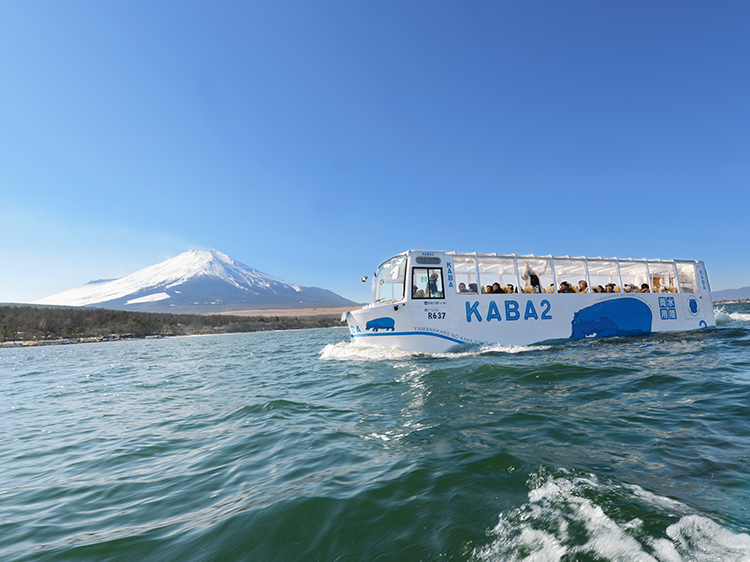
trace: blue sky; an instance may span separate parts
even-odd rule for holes
[[[194,248],[215,248],[250,266],[290,282],[327,288],[358,301],[370,300],[369,287],[358,280],[386,259],[405,249],[689,259],[705,260],[713,290],[750,285],[750,5],[746,2],[563,2],[555,1],[385,2],[73,1],[0,3],[0,302],[30,302],[96,279],[122,276]]]

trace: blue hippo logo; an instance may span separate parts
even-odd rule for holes
[[[631,298],[625,298],[601,302],[580,310],[573,315],[571,338],[581,338],[589,336],[601,337],[646,334],[651,332],[652,320],[652,314],[650,308],[640,300]]]
[[[378,330],[393,331],[395,330],[395,323],[394,319],[387,317],[383,317],[370,320],[366,324],[366,330],[369,331],[378,332]]]
[[[691,296],[688,302],[689,310],[692,315],[697,315],[699,310],[698,307],[698,302],[696,298],[692,297]]]

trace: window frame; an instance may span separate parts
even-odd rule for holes
[[[404,254],[399,254],[383,262],[377,269],[373,281],[374,304],[385,304],[393,302],[397,302],[404,299],[406,292],[406,274],[408,262],[408,256]],[[391,267],[395,264],[396,260],[400,260],[399,266],[402,272],[396,279],[396,282],[388,282],[389,285],[394,286],[401,285],[401,293],[399,297],[396,292],[392,290],[392,295],[388,297],[381,297],[381,289],[386,283],[386,276],[381,274],[386,273],[385,265],[391,264]],[[391,269],[391,278],[393,280]]]
[[[412,266],[411,271],[411,298],[415,300],[437,300],[435,299],[445,300],[446,294],[444,280],[443,267],[417,266]],[[417,296],[417,291],[422,290],[415,281],[418,270],[426,274],[428,280],[427,285],[428,292],[423,296]],[[438,273],[440,291],[430,292],[429,289],[430,285],[429,280],[434,271]]]

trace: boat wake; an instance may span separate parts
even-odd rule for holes
[[[368,361],[399,360],[412,358],[423,354],[419,352],[406,351],[395,348],[373,345],[345,342],[340,342],[335,344],[327,344],[320,352],[320,358],[326,360],[359,361]]]
[[[744,533],[735,533],[704,516],[692,512],[689,507],[678,501],[651,493],[638,486],[601,483],[594,475],[575,475],[563,470],[553,475],[542,469],[529,478],[528,502],[520,507],[501,514],[498,524],[488,533],[493,539],[491,544],[474,550],[473,559],[481,561],[553,561],[581,559],[673,562],[750,561],[750,536]],[[629,513],[651,513],[647,521],[637,517],[628,517]]]
[[[550,346],[540,345],[531,345],[527,346],[491,344],[483,345],[460,345],[453,351],[438,353],[431,353],[412,351],[408,351],[387,347],[360,343],[341,342],[334,344],[327,344],[320,352],[320,358],[325,360],[366,361],[399,360],[418,357],[457,358],[503,353],[514,354],[550,349]]]
[[[726,325],[735,322],[750,322],[750,313],[735,311],[730,311],[723,305],[714,307],[714,312],[717,325],[720,326]]]
[[[482,345],[479,350],[475,355],[491,353],[502,353],[513,354],[547,350],[552,347],[548,345],[530,345],[526,346],[518,345],[511,345],[490,344],[486,345]]]

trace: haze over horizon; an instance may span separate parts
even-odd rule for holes
[[[408,248],[485,252],[704,260],[713,291],[750,286],[746,217],[750,204],[750,72],[750,5],[736,0],[715,5],[676,2],[615,4],[387,2],[376,4],[280,2],[106,3],[81,0],[59,4],[5,3],[0,7],[0,118],[4,134],[0,136],[0,302],[32,302],[99,278],[118,278],[194,248],[213,248],[257,270],[292,283],[328,289],[357,302],[370,300],[369,285],[358,281],[391,256]]]

